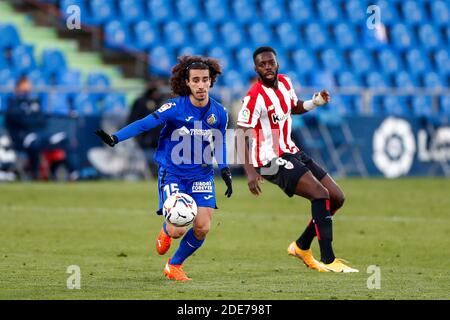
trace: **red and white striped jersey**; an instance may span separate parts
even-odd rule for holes
[[[291,81],[287,76],[278,74],[278,88],[276,89],[265,86],[260,80],[252,86],[243,100],[243,104],[238,116],[237,125],[244,127],[254,128],[252,140],[252,146],[251,155],[254,167],[259,167],[263,166],[270,162],[273,158],[278,157],[285,153],[295,153],[300,150],[291,139],[292,124],[291,113],[292,108],[296,106],[298,100]]]

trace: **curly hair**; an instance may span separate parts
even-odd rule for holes
[[[218,75],[222,73],[222,70],[218,60],[211,58],[204,57],[198,56],[182,56],[178,58],[178,63],[173,67],[172,71],[172,75],[170,79],[170,84],[173,96],[187,96],[191,94],[190,88],[186,84],[185,80],[187,80],[189,76],[189,70],[195,69],[200,70],[209,70],[211,81],[211,88],[214,84]]]

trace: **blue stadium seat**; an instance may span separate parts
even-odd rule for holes
[[[221,37],[223,41],[223,44],[226,48],[231,49],[237,48],[244,44],[247,40],[241,26],[237,24],[233,21],[229,21],[229,22],[224,23],[220,28]]]
[[[230,52],[225,49],[221,46],[215,46],[217,47],[212,47],[208,48],[207,53],[206,55],[213,58],[218,59],[223,70],[226,72],[226,70],[235,66],[235,63],[232,56]]]
[[[442,115],[450,116],[450,95],[442,95],[439,100],[440,107],[439,110]]]
[[[437,29],[431,24],[423,24],[418,27],[419,28],[418,32],[419,38],[423,47],[426,49],[435,49],[439,48],[442,44],[442,39]]]
[[[278,40],[278,42],[282,48],[290,50],[294,49],[301,44],[300,31],[297,25],[295,25],[289,21],[285,21],[277,25],[275,28]]]
[[[137,22],[133,27],[134,41],[134,46],[139,50],[145,51],[146,50],[153,46],[156,46],[160,41],[160,36],[158,32],[158,26],[146,20]]]
[[[372,71],[366,74],[366,83],[367,87],[375,89],[387,88],[389,85],[387,78],[381,73],[377,71]]]
[[[312,86],[318,89],[322,90],[323,89],[328,90],[332,89],[337,86],[333,75],[330,71],[326,70],[318,70],[318,71],[310,75],[311,83]]]
[[[248,25],[248,33],[253,45],[255,48],[261,46],[268,46],[273,45],[274,36],[273,35],[270,26],[262,22],[256,22]]]
[[[415,116],[428,118],[432,118],[435,114],[433,107],[432,100],[430,96],[414,96],[416,97],[412,97],[412,102],[413,112]]]
[[[344,72],[339,72],[337,76],[337,82],[338,86],[343,87],[361,87],[361,81],[358,75],[352,72],[348,71],[342,71]]]
[[[403,67],[400,60],[398,55],[393,51],[389,49],[385,49],[378,53],[378,62],[381,67],[382,71],[387,74],[394,74],[398,72],[403,69]]]
[[[60,51],[56,49],[45,49],[42,51],[41,64],[41,68],[47,78],[52,76],[63,70],[67,69],[67,65],[64,54]]]
[[[100,102],[102,106],[101,111],[106,114],[123,115],[127,114],[127,109],[125,95],[120,93],[110,93],[105,95],[104,99],[98,102]]]
[[[295,91],[305,84],[304,81],[303,77],[297,73],[292,71],[289,71],[285,73],[290,79],[292,84]]]
[[[425,73],[429,71],[431,67],[430,66],[428,55],[420,49],[416,48],[414,48],[406,52],[406,60],[408,67],[409,72],[416,75]]]
[[[423,7],[421,2],[419,1],[408,0],[403,2],[400,2],[400,4],[402,13],[404,21],[411,24],[419,24],[428,21],[428,18]]]
[[[377,51],[388,47],[388,42],[387,27],[382,23],[378,23],[372,28],[367,27],[363,28],[363,35],[364,45],[366,49]]]
[[[172,48],[179,48],[185,45],[189,41],[188,37],[187,30],[186,26],[175,20],[173,20],[163,25],[164,44]]]
[[[388,115],[397,116],[401,116],[405,117],[410,116],[411,112],[408,107],[405,97],[401,96],[387,96],[383,98],[383,102],[385,113]]]
[[[176,55],[177,57],[185,55],[202,55],[202,51],[200,47],[196,46],[191,46],[187,45],[182,47],[178,50]]]
[[[10,89],[14,88],[15,82],[15,77],[11,70],[9,69],[0,69],[0,82],[2,86]]]
[[[275,49],[277,53],[277,61],[280,67],[280,72],[287,71],[292,69],[290,61],[288,54],[285,50],[281,48],[275,47]]]
[[[408,72],[404,71],[400,71],[400,72],[394,75],[394,85],[399,88],[406,89],[412,89],[416,87],[417,87],[417,80],[413,75]]]
[[[351,22],[354,24],[358,24],[365,23],[368,17],[366,13],[367,7],[367,3],[366,5],[363,1],[357,0],[350,0],[344,2],[344,5],[347,17],[346,20]]]
[[[333,95],[331,102],[329,104],[329,108],[334,109],[337,114],[342,117],[351,116],[355,114],[356,113],[354,109],[352,104],[352,100],[350,96],[337,95]]]
[[[334,1],[330,0],[319,0],[317,6],[317,7],[321,21],[323,21],[327,23],[335,23],[341,19],[342,14],[340,11],[340,6],[335,3]]]
[[[12,60],[14,69],[19,73],[26,73],[30,71],[36,67],[36,63],[34,58],[33,49],[32,45],[20,45],[13,48],[12,54]]]
[[[121,19],[122,20],[128,23],[130,23],[140,21],[146,18],[145,9],[144,4],[142,0],[119,0],[118,6]]]
[[[192,28],[192,32],[194,39],[195,45],[201,48],[207,48],[215,45],[219,42],[218,40],[218,36],[215,31],[214,27],[210,24],[204,21],[193,23]]]
[[[392,43],[394,47],[401,50],[410,48],[416,45],[416,43],[414,40],[413,35],[409,26],[405,24],[401,23],[396,23],[390,27],[390,42]]]
[[[240,71],[234,70],[228,70],[223,76],[223,80],[226,88],[228,88],[234,92],[235,93],[240,93],[244,92],[248,84],[247,82]]]
[[[372,55],[370,51],[366,51],[366,50],[362,48],[359,48],[352,50],[349,55],[351,66],[353,71],[358,74],[364,74],[374,69],[374,63]]]
[[[58,73],[57,85],[63,86],[70,87],[75,91],[79,90],[81,87],[81,72],[78,70],[64,70]]]
[[[447,86],[444,81],[438,73],[434,72],[430,71],[432,72],[428,72],[424,75],[423,82],[424,80],[424,85],[426,88],[435,89],[441,88],[442,89],[446,87],[448,87]]]
[[[253,52],[253,49],[249,47],[243,47],[239,49],[238,48],[236,57],[239,65],[240,67],[239,69],[245,77],[248,77],[254,74]]]
[[[21,41],[18,33],[16,27],[11,24],[0,24],[0,35],[1,33],[0,42],[0,50],[2,50],[6,48],[12,48],[19,45]]]
[[[444,48],[437,50],[434,55],[434,59],[437,69],[436,71],[445,76],[446,76],[450,75],[450,55],[448,50]]]
[[[202,13],[199,0],[179,0],[175,1],[175,5],[178,14],[179,20],[185,23],[190,23],[195,22],[195,21],[200,19]]]
[[[347,68],[342,52],[338,50],[332,48],[328,48],[320,52],[322,64],[323,64],[324,69],[334,72],[346,70]]]
[[[284,5],[284,1],[280,0],[262,0],[261,3],[261,16],[264,17],[264,21],[269,22],[267,23],[275,25],[287,20],[288,18],[286,13],[286,9]]]
[[[432,17],[432,21],[436,24],[440,26],[445,26],[450,24],[450,6],[448,2],[441,0],[435,0],[430,2]]]
[[[56,92],[51,92],[43,95],[44,99],[42,100],[43,106],[43,110],[48,113],[53,115],[60,116],[68,116],[70,112],[70,107],[67,94],[55,91]]]
[[[256,19],[257,21],[257,12],[256,1],[254,0],[235,0],[231,2],[231,4],[234,18],[237,22],[242,23],[246,23],[255,22]]]
[[[172,50],[170,50],[165,46],[160,45],[150,49],[148,59],[149,57],[149,72],[156,75],[161,76],[170,76],[172,68],[176,61],[174,56]]]
[[[356,41],[356,36],[354,26],[347,23],[341,22],[339,23],[338,23],[333,27],[334,31],[334,37],[338,46],[342,49],[346,49],[355,47]]]
[[[314,16],[314,12],[311,3],[311,1],[307,0],[289,0],[288,2],[287,0],[288,8],[288,12],[290,12],[290,18],[289,20],[294,22],[305,23],[309,22]]]
[[[175,14],[175,9],[171,7],[171,3],[170,1],[162,0],[147,0],[147,4],[149,12],[148,16],[155,22],[165,22],[169,21],[174,18]]]
[[[229,19],[230,15],[229,7],[225,4],[224,4],[223,0],[207,0],[204,2],[207,18],[208,16],[208,20],[214,23],[222,23]]]
[[[305,44],[311,48],[314,49],[322,49],[329,46],[328,41],[329,37],[328,36],[325,28],[320,24],[316,22],[313,22],[306,25],[305,30]]]
[[[301,48],[296,50],[292,53],[292,57],[295,70],[300,74],[304,74],[310,72],[312,72],[317,65],[318,67],[318,63],[314,54],[311,50]]]
[[[108,88],[110,85],[110,81],[108,77],[108,76],[103,73],[99,72],[90,72],[88,75],[86,84],[91,88],[96,89],[101,89]]]
[[[34,88],[46,86],[47,84],[47,80],[44,74],[38,69],[34,69],[27,74],[27,77],[31,82]]]
[[[383,23],[388,24],[393,23],[398,21],[399,13],[397,9],[396,4],[394,1],[390,0],[377,0],[376,5],[380,8],[381,18]]]
[[[76,95],[75,96],[73,100],[73,109],[80,115],[85,116],[94,115],[98,115],[99,113],[96,102],[95,101],[89,94],[85,93],[80,93]]]
[[[92,23],[97,25],[101,25],[113,19],[117,18],[117,14],[115,10],[114,1],[112,0],[90,0],[88,2],[90,6],[91,19]]]
[[[130,37],[128,24],[122,21],[118,20],[110,20],[112,21],[106,22],[104,30],[105,44],[107,47],[112,48],[124,49],[127,47],[131,48],[131,41]]]

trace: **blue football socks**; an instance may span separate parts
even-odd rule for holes
[[[203,244],[204,240],[199,240],[195,237],[192,227],[185,235],[181,241],[178,249],[173,257],[171,258],[170,263],[172,265],[180,265],[190,256]]]

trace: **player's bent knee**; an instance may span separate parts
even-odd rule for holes
[[[312,195],[312,200],[321,199],[329,199],[330,197],[329,193],[327,189],[320,185],[317,185]]]
[[[205,224],[201,225],[195,226],[192,228],[194,229],[194,233],[197,238],[197,239],[201,240],[205,238],[210,229],[210,228],[209,224]]]

